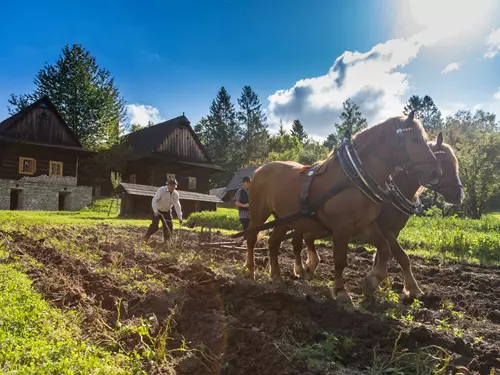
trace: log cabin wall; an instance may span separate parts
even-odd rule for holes
[[[197,192],[207,194],[209,193],[209,188],[210,170],[203,168],[197,168],[173,162],[164,162],[155,165],[145,162],[130,162],[126,172],[122,176],[122,180],[126,182],[154,186],[161,186],[165,184],[169,174],[174,174],[179,185],[178,188],[182,190]],[[196,177],[196,187],[193,189],[189,189],[189,177]],[[132,174],[136,177],[131,178]]]
[[[50,161],[63,162],[63,176],[68,176],[77,177],[77,155],[75,151],[45,147],[37,145],[15,144],[6,144],[1,146],[2,151],[0,155],[1,162],[0,169],[0,179],[11,179],[16,180],[26,176],[30,176],[34,177],[42,175],[49,175]],[[19,161],[20,157],[32,158],[36,160],[36,168],[34,174],[19,174]]]

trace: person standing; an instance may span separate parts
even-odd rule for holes
[[[152,221],[144,237],[144,242],[147,242],[150,236],[156,232],[159,228],[159,222],[161,219],[164,238],[164,243],[170,238],[170,234],[173,233],[172,212],[171,213],[172,206],[174,207],[178,218],[182,225],[182,211],[179,199],[179,194],[176,188],[178,184],[175,179],[169,179],[166,185],[159,188],[152,200],[152,206],[153,212]]]
[[[235,204],[238,208],[239,214],[239,219],[241,223],[244,231],[248,228],[250,222],[249,209],[249,198],[248,191],[250,187],[251,183],[251,179],[248,175],[242,178],[242,188],[238,189],[236,193],[234,198]]]

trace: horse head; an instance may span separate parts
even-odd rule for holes
[[[429,143],[430,147],[439,163],[442,170],[442,175],[437,183],[427,185],[430,190],[434,190],[441,194],[447,203],[454,204],[460,204],[462,201],[464,196],[463,189],[459,176],[459,164],[457,159],[451,146],[443,142],[443,134],[440,132],[435,143]]]
[[[396,161],[398,165],[415,174],[420,184],[423,185],[430,183],[437,183],[442,174],[440,166],[434,154],[427,143],[427,135],[421,123],[414,118],[414,110],[406,118],[402,117],[397,118],[395,133],[395,139],[391,139],[393,144],[392,158]]]

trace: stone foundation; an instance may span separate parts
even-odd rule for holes
[[[74,183],[66,181],[48,180],[0,180],[0,210],[7,210],[11,209],[11,198],[16,200],[17,206],[17,210],[32,210],[55,211],[59,210],[76,211],[88,205],[92,202],[92,188],[88,186],[77,186]]]

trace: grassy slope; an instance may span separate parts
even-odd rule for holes
[[[77,316],[64,313],[57,309],[51,307],[38,293],[33,290],[31,280],[22,272],[20,263],[0,264],[0,364],[3,373],[30,374],[126,374],[139,373],[133,368],[139,368],[133,364],[132,360],[121,354],[111,354],[91,344],[82,339]],[[4,259],[9,255],[2,250],[1,254]]]

